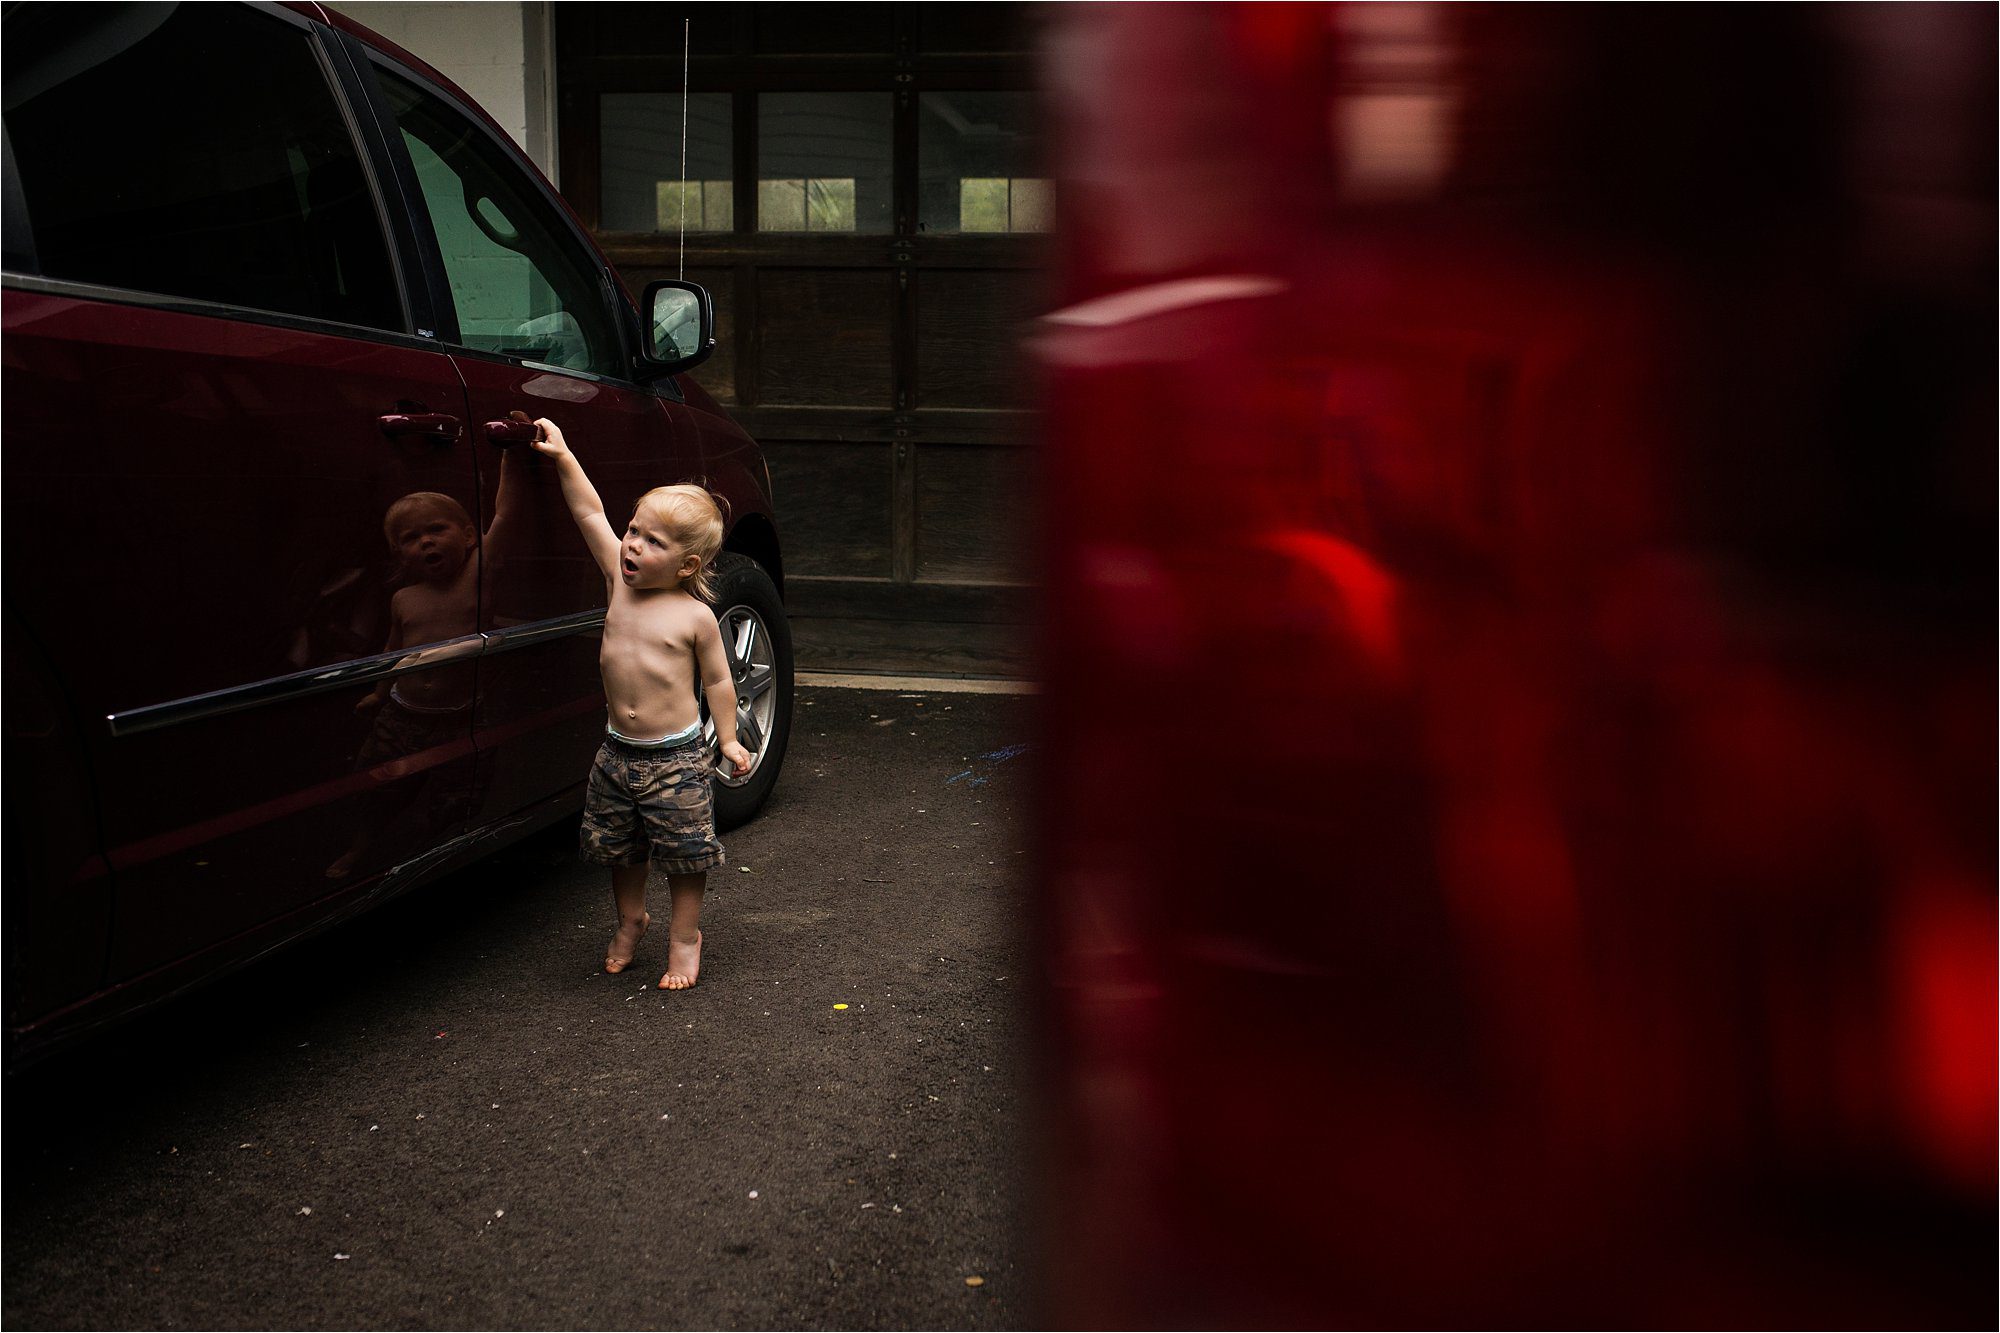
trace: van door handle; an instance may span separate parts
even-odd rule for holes
[[[487,439],[496,446],[508,446],[533,442],[537,437],[537,427],[532,421],[524,422],[509,420],[492,420],[484,423],[484,431]]]
[[[379,419],[383,433],[388,436],[421,435],[440,436],[455,439],[460,432],[460,419],[454,416],[442,413],[413,412],[384,414]]]

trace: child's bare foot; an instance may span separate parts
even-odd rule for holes
[[[669,936],[668,970],[658,983],[658,989],[676,990],[690,988],[696,984],[700,967],[701,932],[697,931],[694,941],[688,942]]]
[[[637,920],[622,919],[604,960],[604,971],[609,974],[617,974],[626,969],[632,962],[638,943],[645,933],[650,922],[650,915],[643,912]]]

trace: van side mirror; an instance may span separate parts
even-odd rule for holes
[[[706,289],[695,283],[676,280],[657,280],[645,286],[642,303],[642,327],[645,344],[637,378],[648,380],[689,370],[707,359],[715,349],[713,301]]]

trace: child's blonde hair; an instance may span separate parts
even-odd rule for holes
[[[725,520],[721,500],[698,484],[679,484],[654,488],[641,496],[634,512],[644,511],[663,526],[674,540],[699,559],[697,570],[686,583],[687,590],[702,601],[712,601],[714,592],[713,563],[723,543]]]
[[[468,529],[473,529],[472,520],[462,504],[450,495],[437,492],[414,492],[402,496],[392,503],[385,512],[383,523],[384,536],[392,548],[398,545],[396,530],[411,514],[421,512],[441,514],[449,520]]]

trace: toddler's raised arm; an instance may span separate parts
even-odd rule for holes
[[[605,515],[600,497],[553,421],[543,418],[535,421],[539,433],[532,447],[555,460],[564,497],[591,553],[607,579],[616,577],[619,565],[619,537]]]

